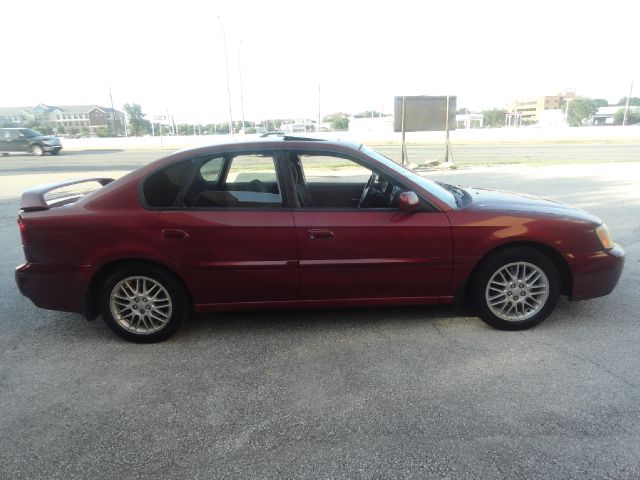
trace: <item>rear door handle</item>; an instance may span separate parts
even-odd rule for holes
[[[325,229],[309,229],[307,232],[311,240],[315,240],[330,239],[334,238],[334,234],[331,230]]]
[[[163,238],[167,240],[176,240],[187,239],[189,238],[189,234],[183,230],[179,229],[163,229],[162,234]]]

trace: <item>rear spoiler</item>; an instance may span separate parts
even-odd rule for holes
[[[45,199],[45,194],[58,189],[87,182],[97,182],[103,187],[115,180],[111,178],[84,178],[43,185],[27,191],[22,194],[21,199],[20,209],[26,212],[42,210],[47,210],[50,206]],[[71,203],[79,198],[75,197],[70,199],[55,202],[57,206]]]

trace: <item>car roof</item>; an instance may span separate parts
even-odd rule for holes
[[[232,147],[233,150],[238,150],[245,146],[250,149],[273,148],[277,145],[277,148],[301,148],[318,147],[319,150],[325,150],[329,151],[333,149],[343,150],[348,149],[357,151],[361,149],[363,144],[346,140],[334,139],[329,139],[317,137],[306,137],[290,135],[281,135],[276,135],[262,136],[255,138],[228,138],[218,142],[182,149],[169,156],[183,156],[183,154],[198,151],[205,152],[209,150],[213,151],[227,147]]]

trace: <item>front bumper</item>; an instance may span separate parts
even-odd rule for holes
[[[591,253],[573,254],[566,254],[565,258],[569,264],[573,274],[573,286],[570,297],[571,300],[581,300],[608,295],[616,286],[623,270],[625,252],[621,246],[616,245],[611,250]]]
[[[15,271],[15,277],[17,285],[21,293],[32,301],[36,306],[46,309],[81,313],[83,309],[83,299],[92,267],[84,265],[45,265],[33,263],[26,263],[17,267]]]
[[[46,152],[58,151],[62,150],[62,146],[60,145],[43,145],[43,150]]]

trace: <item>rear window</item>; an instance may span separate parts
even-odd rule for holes
[[[174,206],[177,197],[186,180],[191,165],[191,161],[185,161],[170,166],[150,176],[144,183],[143,194],[147,205],[158,208]]]

